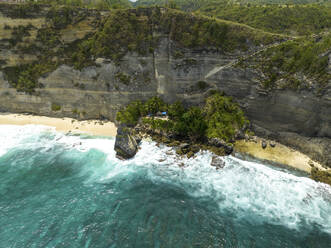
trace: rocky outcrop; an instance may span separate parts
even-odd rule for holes
[[[219,148],[224,148],[225,153],[228,155],[230,155],[233,151],[233,146],[232,144],[228,144],[224,141],[220,139],[216,138],[212,138],[208,140],[208,144],[211,146],[213,146]]]
[[[129,128],[125,126],[119,126],[117,132],[114,150],[115,149],[116,152],[116,156],[120,159],[124,160],[133,158],[136,154],[138,150],[138,145],[136,140],[132,134],[131,135],[130,128]]]

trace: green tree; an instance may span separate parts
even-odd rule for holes
[[[203,116],[202,110],[198,107],[192,107],[185,113],[184,113],[180,121],[180,126],[186,134],[188,136],[193,140],[196,141],[203,139],[204,136],[205,138],[206,129],[207,131],[207,126],[204,115]]]
[[[183,115],[186,111],[181,102],[178,101],[168,106],[168,114],[169,118],[175,121],[176,121],[180,120]]]
[[[132,125],[132,126],[136,125],[142,115],[143,105],[141,101],[134,101],[136,102],[131,102],[126,108],[118,112],[116,116],[116,120],[120,122],[128,125]]]
[[[210,138],[219,138],[224,140],[228,142],[233,138],[237,130],[243,127],[243,125],[249,122],[245,119],[244,114],[237,104],[232,101],[232,98],[223,96],[218,93],[208,97],[205,106],[204,111],[208,125],[207,136]]]
[[[162,111],[166,111],[167,108],[166,105],[162,99],[158,97],[151,97],[146,103],[145,101],[144,108],[144,115],[151,114],[155,115],[157,112]]]

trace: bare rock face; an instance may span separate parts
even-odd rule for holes
[[[130,130],[129,128],[122,126],[121,125],[118,129],[116,138],[115,145],[116,156],[120,159],[124,160],[133,158],[136,154],[138,150],[138,145],[136,139],[131,135]]]

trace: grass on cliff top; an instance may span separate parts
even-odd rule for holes
[[[208,15],[227,20],[243,23],[256,28],[275,33],[279,33],[291,35],[306,35],[314,33],[318,33],[331,29],[331,7],[316,5],[252,5],[224,4],[216,4],[212,2],[199,9],[199,12]]]
[[[143,123],[150,125],[155,130],[160,130],[174,134],[178,137],[185,139],[188,138],[193,141],[201,141],[207,138],[218,138],[230,143],[234,138],[236,133],[249,123],[240,107],[233,101],[231,97],[227,97],[221,94],[217,93],[208,97],[204,106],[202,107],[192,107],[188,109],[184,108],[180,101],[173,104],[166,104],[159,97],[154,97],[143,103],[139,101],[130,103],[126,108],[118,112],[116,118],[118,122],[133,126],[137,124],[141,117],[146,117],[148,114],[153,116],[160,111],[167,111],[169,118],[168,120],[151,117],[152,118],[143,118]]]
[[[151,5],[168,6],[174,8],[179,8],[185,11],[189,12],[193,11],[218,18],[248,25],[260,29],[271,32],[292,35],[305,35],[313,33],[318,33],[324,30],[331,28],[331,8],[330,1],[325,0],[323,5],[321,1],[309,0],[301,0],[297,1],[281,0],[272,1],[266,0],[259,1],[245,0],[236,1],[224,0],[140,0],[135,3],[136,6],[153,6]]]

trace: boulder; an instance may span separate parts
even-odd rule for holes
[[[224,168],[225,164],[224,160],[220,157],[218,156],[214,156],[212,157],[211,166],[217,167],[216,168],[217,170],[220,169]]]
[[[227,155],[231,155],[233,151],[233,146],[231,145],[225,145],[224,148],[225,152]]]
[[[176,150],[176,153],[179,155],[187,154],[190,150],[190,145],[186,143],[183,143],[179,144],[179,145]]]
[[[183,143],[179,145],[179,148],[182,149],[189,149],[190,147],[191,146],[187,143]]]
[[[138,150],[138,145],[136,139],[132,136],[129,128],[122,126],[121,125],[118,129],[116,138],[115,145],[116,156],[120,159],[124,160],[129,159],[134,157]]]
[[[228,155],[230,155],[233,151],[233,146],[226,143],[224,140],[216,138],[212,138],[208,140],[208,143],[211,147],[212,146],[219,148],[224,148],[225,153]]]
[[[226,142],[220,139],[216,138],[210,138],[208,141],[209,145],[214,146],[220,148],[218,147],[223,147]]]

